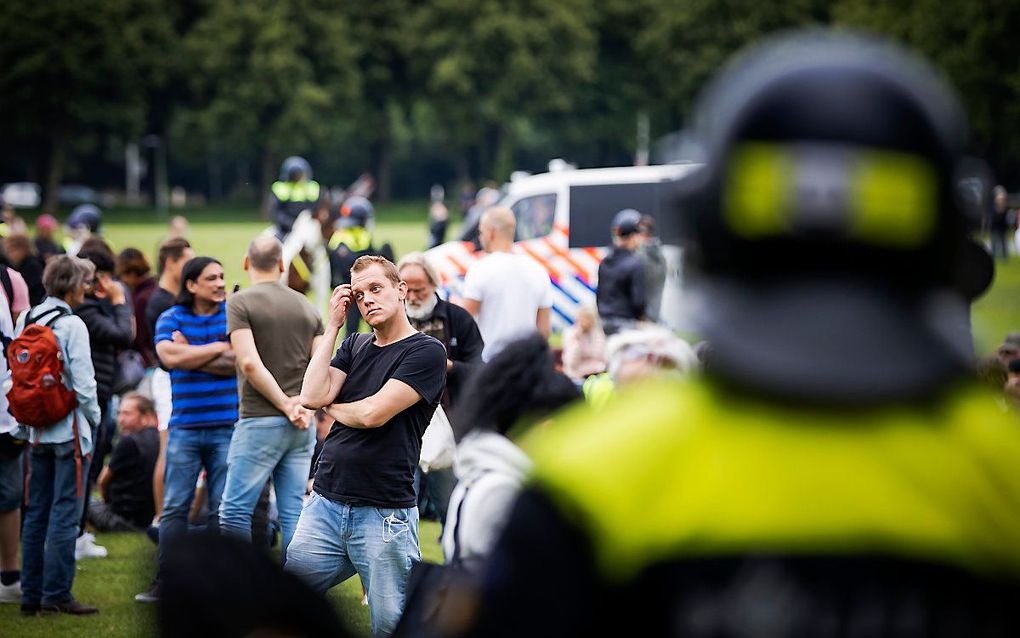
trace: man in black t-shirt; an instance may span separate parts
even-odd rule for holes
[[[304,508],[288,551],[286,567],[322,593],[357,573],[366,587],[373,635],[391,634],[402,612],[412,561],[420,560],[417,512],[413,478],[420,454],[422,436],[440,400],[446,377],[446,351],[439,341],[413,329],[403,308],[407,290],[393,263],[379,256],[363,256],[353,264],[351,284],[338,286],[333,292],[325,333],[308,364],[301,391],[302,404],[309,409],[322,408],[336,420],[323,445],[316,469],[312,496]],[[332,357],[334,344],[353,300],[374,333],[349,335]]]
[[[113,451],[108,465],[102,471],[97,482],[104,501],[90,503],[89,522],[100,531],[126,531],[142,529],[151,522],[155,509],[152,487],[153,472],[159,451],[159,438],[156,428],[156,416],[152,401],[137,393],[128,393],[121,401],[117,416],[121,436]]]
[[[178,237],[166,240],[159,246],[157,266],[159,279],[157,287],[146,306],[144,319],[147,323],[150,335],[155,335],[155,325],[160,315],[174,305],[181,288],[181,276],[184,264],[196,255],[186,239]],[[172,411],[172,402],[169,372],[160,365],[153,370],[151,381],[152,394],[159,426],[160,446],[160,453],[154,476],[154,496],[156,504],[156,513],[154,523],[158,522],[163,502],[163,483],[167,442],[167,429]],[[142,320],[136,317],[137,322]]]

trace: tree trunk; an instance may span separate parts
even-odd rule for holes
[[[514,169],[514,162],[513,158],[514,144],[512,133],[507,126],[501,124],[496,128],[495,151],[493,170],[493,178],[500,183],[509,180],[510,175]]]
[[[261,211],[264,219],[269,219],[272,205],[271,187],[275,179],[276,168],[274,160],[273,154],[270,150],[266,149],[262,152],[260,174]]]
[[[59,205],[58,195],[59,187],[62,180],[66,158],[66,140],[61,134],[54,134],[51,138],[50,154],[44,188],[44,199],[42,207],[42,213],[56,214]]]
[[[376,182],[375,197],[376,201],[381,202],[389,201],[391,194],[391,185],[392,163],[390,144],[388,137],[383,138],[371,143],[369,163],[371,173]]]

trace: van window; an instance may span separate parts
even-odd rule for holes
[[[555,216],[557,195],[553,194],[544,194],[520,199],[511,207],[516,219],[516,241],[527,240],[546,236],[552,232]]]

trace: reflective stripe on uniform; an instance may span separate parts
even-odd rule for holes
[[[366,250],[370,247],[372,238],[371,234],[366,228],[360,227],[350,227],[341,229],[334,232],[329,241],[329,249],[332,251],[336,250],[341,244],[345,244],[352,252],[358,252]]]
[[[280,181],[274,182],[271,187],[273,194],[282,202],[311,202],[319,200],[320,187],[318,183],[313,180],[295,183]]]
[[[564,515],[586,527],[599,567],[609,581],[624,582],[649,566],[677,558],[772,553],[803,555],[881,554],[953,564],[975,570],[1020,575],[1020,424],[1014,413],[999,408],[992,397],[972,389],[961,390],[935,404],[871,411],[808,410],[758,401],[701,382],[653,383],[620,392],[601,412],[582,405],[562,415],[552,427],[535,433],[524,446],[536,463],[534,479],[563,509]]]

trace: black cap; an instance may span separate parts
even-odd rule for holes
[[[642,219],[641,213],[633,209],[623,209],[616,213],[612,221],[612,230],[615,235],[622,236],[627,236],[639,232]]]

